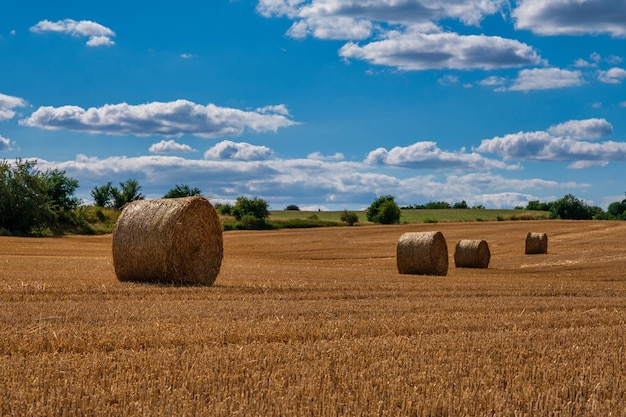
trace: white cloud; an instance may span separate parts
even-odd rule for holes
[[[452,69],[492,69],[541,64],[542,60],[533,48],[523,43],[514,40],[493,36],[476,35],[464,36],[454,33],[412,33],[399,35],[386,39],[372,42],[361,46],[353,42],[348,43],[341,48],[339,53],[343,58],[364,60],[373,64],[396,67],[402,70],[421,70],[447,68]]]
[[[66,19],[55,22],[44,20],[39,22],[30,28],[31,31],[37,33],[52,32],[65,34],[77,37],[88,37],[87,45],[92,47],[101,46],[110,46],[116,44],[111,38],[115,36],[115,32],[108,28],[96,22],[84,20],[78,21],[71,19]]]
[[[184,144],[180,144],[173,140],[163,140],[150,146],[149,151],[151,153],[161,154],[176,153],[186,153],[195,152],[195,150],[188,145]]]
[[[20,107],[24,107],[27,105],[26,101],[20,98],[12,96],[7,95],[0,93],[0,122],[3,121],[12,119],[16,113],[13,109]]]
[[[188,134],[206,138],[240,135],[246,130],[257,132],[274,132],[283,127],[291,126],[297,123],[290,119],[286,107],[282,105],[265,107],[259,111],[245,111],[237,109],[221,107],[212,104],[202,105],[185,100],[177,100],[172,102],[154,102],[140,105],[118,104],[86,109],[77,106],[41,107],[28,118],[20,121],[21,125],[53,130],[66,130],[110,134],[129,134],[141,136],[150,135],[177,136]]]
[[[507,89],[510,91],[521,91],[540,90],[564,88],[578,86],[582,85],[584,82],[581,71],[573,71],[554,68],[536,68],[534,69],[525,69],[520,71],[517,78],[514,82],[512,86]]]
[[[8,151],[13,149],[13,146],[11,140],[0,135],[0,151]]]
[[[552,126],[547,131],[554,136],[563,136],[575,139],[585,139],[589,140],[598,139],[612,135],[613,131],[613,127],[606,119],[592,118],[593,119],[577,120],[572,120]]]
[[[626,77],[626,70],[619,68],[615,67],[605,71],[598,71],[598,78],[602,83],[618,84],[622,82]]]
[[[507,79],[503,77],[493,76],[489,76],[479,82],[479,85],[486,86],[490,86],[499,87],[505,85],[507,81]]]
[[[266,199],[275,207],[281,208],[293,203],[303,206],[323,206],[336,210],[353,207],[359,208],[367,207],[376,196],[387,194],[398,196],[399,204],[414,204],[434,200],[458,201],[464,198],[470,205],[483,204],[488,207],[515,206],[540,197],[530,194],[549,192],[560,194],[584,187],[584,184],[546,180],[538,178],[506,178],[488,171],[459,175],[447,175],[445,170],[432,174],[401,178],[406,172],[399,170],[391,170],[399,176],[381,172],[386,171],[385,167],[344,161],[325,161],[310,159],[286,159],[274,158],[261,160],[207,159],[202,160],[160,155],[133,157],[115,157],[101,158],[78,155],[74,161],[54,162],[39,160],[38,166],[41,170],[56,168],[65,170],[69,176],[78,180],[87,199],[91,189],[110,181],[115,183],[131,178],[137,179],[142,186],[142,191],[150,198],[159,198],[177,183],[183,182],[199,189],[213,201],[231,201],[242,195],[254,195]]]
[[[211,160],[229,160],[248,161],[265,160],[273,157],[273,152],[269,147],[254,145],[243,142],[234,142],[226,140],[218,143],[209,149],[204,154],[204,158]]]
[[[521,0],[512,12],[516,29],[528,29],[540,35],[572,35],[595,34],[608,34],[614,37],[626,37],[626,3],[622,0]]]
[[[369,153],[365,161],[368,164],[377,164],[416,169],[477,169],[481,170],[498,169],[519,169],[519,166],[512,166],[500,161],[488,159],[475,152],[467,153],[463,150],[459,152],[452,152],[441,150],[435,142],[425,141],[427,142],[418,142],[406,147],[395,147],[390,150],[383,148],[379,148]]]
[[[321,161],[341,161],[345,159],[345,157],[343,153],[336,153],[332,155],[324,155],[320,152],[315,152],[310,154],[306,157],[309,159]]]
[[[593,143],[589,141],[603,137],[611,133],[612,127],[604,119],[588,119],[590,120],[572,121],[553,126],[546,131],[521,132],[484,140],[479,147],[475,149],[477,152],[497,154],[507,160],[570,161],[570,168],[581,168],[593,166],[602,166],[611,161],[626,161],[626,142],[620,142],[610,141]]]
[[[344,17],[339,17],[311,18],[295,22],[288,30],[287,35],[294,38],[304,38],[311,36],[320,39],[328,39],[343,40],[348,39],[355,40],[366,39],[372,35],[374,28],[373,24],[367,20]]]
[[[456,19],[468,25],[478,25],[485,16],[494,14],[501,10],[506,4],[506,0],[452,0],[444,1],[422,0],[373,0],[357,1],[335,0],[259,0],[257,10],[261,14],[267,17],[278,16],[284,16],[294,19],[313,19],[343,17],[376,22],[383,22],[406,25],[431,21],[439,21],[447,19]]]

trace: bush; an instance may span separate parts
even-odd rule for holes
[[[572,195],[572,194],[568,194],[561,199],[554,202],[551,207],[550,214],[550,218],[557,219],[588,220],[592,220],[594,213],[594,209]]]
[[[0,162],[0,229],[4,230],[9,233],[23,235],[49,230],[57,234],[66,226],[75,227],[81,219],[75,213],[80,204],[80,200],[73,195],[78,186],[78,181],[66,176],[64,171],[58,170],[50,170],[43,172],[36,169],[37,162],[18,159],[13,165],[4,160]]]
[[[368,208],[366,214],[367,220],[372,222],[384,224],[390,224],[399,223],[401,214],[400,209],[394,200],[393,196],[388,195],[377,198]]]
[[[357,214],[351,211],[347,211],[347,209],[342,212],[340,216],[340,220],[350,226],[352,226],[359,221],[358,216]]]
[[[239,221],[239,228],[247,230],[258,230],[266,228],[267,224],[264,219],[260,219],[252,215],[244,215]]]
[[[190,188],[189,185],[183,184],[177,184],[174,188],[169,190],[164,196],[163,198],[176,198],[196,196],[200,196],[202,191],[198,188]]]
[[[236,203],[232,210],[232,215],[240,222],[244,216],[252,216],[259,220],[265,221],[269,216],[268,204],[265,200],[255,197],[251,199],[242,196],[237,198]]]

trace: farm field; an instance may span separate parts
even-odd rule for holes
[[[262,231],[231,231],[224,233],[224,261],[214,287],[178,287],[118,282],[112,269],[111,235],[52,238],[0,238],[0,415],[59,416],[187,416],[204,415],[227,416],[626,416],[626,222],[530,220],[342,227]],[[398,275],[395,258],[396,243],[404,232],[440,230],[446,238],[450,259],[447,277]],[[485,239],[489,244],[491,259],[488,269],[454,268],[454,247],[460,239]],[[527,232],[548,232],[548,254],[524,255]]]

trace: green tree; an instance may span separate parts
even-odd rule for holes
[[[231,215],[233,207],[231,204],[227,203],[223,203],[222,204],[218,204],[216,205],[216,209],[220,215]]]
[[[609,205],[607,209],[607,214],[610,219],[622,220],[626,220],[626,198],[620,202],[614,202]]]
[[[36,168],[36,161],[17,159],[14,166],[4,159],[0,164],[0,228],[16,234],[28,234],[34,229],[45,227],[55,216],[50,207],[45,178]]]
[[[141,200],[146,197],[140,193],[141,187],[136,179],[130,179],[120,183],[121,190],[114,187],[110,190],[112,191],[113,203],[114,208],[118,209],[122,209],[126,204],[137,200]]]
[[[367,221],[384,224],[393,224],[399,222],[401,214],[400,209],[394,200],[394,197],[390,195],[386,195],[377,198],[368,208],[366,212]]]
[[[269,217],[268,203],[264,200],[257,197],[252,198],[252,199],[241,196],[236,199],[236,203],[232,209],[232,215],[240,222],[244,216],[252,216],[259,220],[264,221]]]
[[[177,198],[195,196],[201,196],[201,190],[195,187],[190,189],[190,186],[185,184],[178,184],[172,189],[171,189],[165,194],[163,198]]]
[[[589,206],[571,194],[569,194],[554,202],[551,207],[550,213],[550,217],[554,219],[590,220],[593,218],[594,212],[593,208]]]
[[[75,179],[71,178],[66,175],[65,171],[55,169],[46,171],[43,175],[46,185],[48,196],[48,205],[53,214],[48,225],[55,233],[62,233],[64,228],[78,226],[80,222],[78,216],[77,210],[82,202],[74,194],[80,183]]]
[[[290,211],[299,211],[300,209],[297,205],[293,204],[289,204],[285,209],[285,210]]]
[[[77,220],[73,212],[80,206],[80,201],[73,194],[78,187],[78,181],[66,176],[65,172],[60,170],[49,170],[43,173],[36,168],[37,162],[33,160],[25,160],[18,159],[13,165],[5,160],[0,163],[0,228],[15,234],[29,234],[36,230],[50,229],[56,231],[59,225]]]
[[[465,200],[460,201],[462,202],[458,202],[454,203],[453,208],[456,209],[467,209],[468,207],[468,206]]]
[[[355,212],[349,211],[346,209],[341,213],[340,218],[340,220],[350,226],[352,226],[359,221],[358,216]]]
[[[51,201],[52,206],[55,211],[69,211],[77,209],[80,205],[80,199],[79,199],[73,195],[78,188],[79,182],[73,178],[67,177],[65,171],[56,169],[48,171],[44,174],[47,184],[48,195]]]
[[[550,211],[552,203],[543,203],[538,200],[531,200],[533,201],[529,201],[526,207],[526,210]]]
[[[91,192],[91,195],[94,200],[95,206],[102,207],[111,207],[112,205],[113,191],[112,193],[113,187],[111,182],[108,183],[100,187],[94,187]]]

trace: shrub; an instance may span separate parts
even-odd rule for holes
[[[201,196],[201,190],[197,187],[192,188],[188,185],[184,184],[177,184],[174,188],[169,190],[164,196],[163,198],[178,198],[196,196]]]
[[[219,214],[224,215],[231,215],[233,206],[230,204],[226,203],[224,204],[220,204],[216,205],[216,208]]]
[[[561,199],[556,201],[552,204],[550,217],[554,219],[590,220],[593,218],[593,212],[592,208],[571,194],[568,194]]]
[[[357,214],[353,212],[346,209],[342,212],[340,216],[340,220],[350,226],[352,226],[359,221],[358,216]]]
[[[238,221],[242,220],[244,216],[252,216],[259,220],[265,221],[269,216],[268,204],[265,200],[255,197],[251,199],[242,196],[237,198],[236,203],[232,210],[232,214]]]
[[[388,224],[399,223],[401,213],[399,207],[395,202],[393,196],[387,195],[377,198],[368,208],[366,214],[367,220],[375,223]]]

